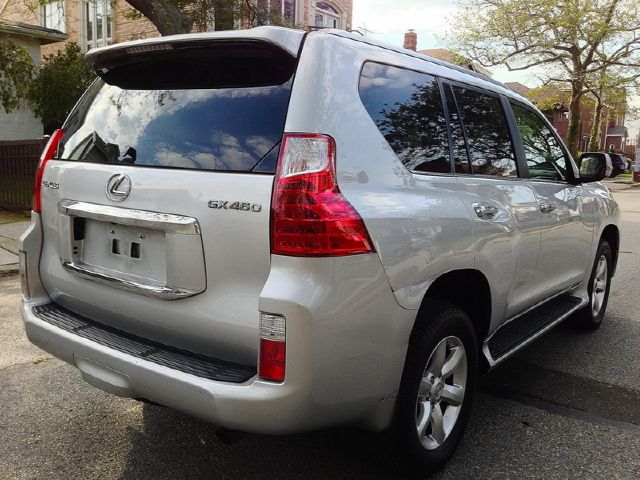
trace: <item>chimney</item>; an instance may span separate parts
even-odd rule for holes
[[[416,51],[417,47],[417,34],[413,29],[409,29],[404,35],[404,48],[409,50]]]

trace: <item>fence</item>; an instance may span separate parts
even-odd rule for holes
[[[36,139],[38,140],[0,141],[0,208],[11,209],[30,209],[31,201],[35,173],[41,153],[48,139]]]

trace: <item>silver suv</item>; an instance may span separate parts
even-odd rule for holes
[[[307,33],[272,26],[250,30],[164,37],[114,45],[89,52],[86,58],[99,75],[47,146],[38,169],[31,227],[22,240],[23,314],[27,336],[35,344],[77,367],[85,381],[117,395],[160,403],[234,430],[279,434],[350,424],[378,431],[394,427],[403,450],[424,470],[438,468],[451,455],[467,424],[476,377],[568,317],[580,328],[598,328],[603,318],[619,249],[618,206],[600,181],[607,167],[594,156],[577,167],[546,118],[528,101],[490,79],[441,61],[334,29]]]

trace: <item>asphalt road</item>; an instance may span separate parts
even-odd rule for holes
[[[74,369],[30,345],[24,337],[18,311],[19,283],[16,276],[0,277],[0,478],[21,479],[143,479],[360,478],[407,478],[407,472],[392,456],[387,437],[347,428],[287,437],[247,436],[228,446],[219,440],[214,426],[168,409],[111,396],[83,383]],[[605,323],[597,333],[580,334],[561,326],[482,379],[468,432],[452,461],[434,479],[639,479],[640,475],[640,310],[636,304],[640,299],[640,190],[627,190],[615,194],[624,211],[622,250]]]

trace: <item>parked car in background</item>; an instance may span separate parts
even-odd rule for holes
[[[304,32],[272,26],[249,30],[159,37],[91,50],[86,57],[100,75],[49,142],[38,168],[32,223],[21,244],[22,313],[29,340],[78,368],[86,382],[117,395],[157,402],[234,430],[270,434],[285,434],[348,424],[376,431],[394,428],[403,451],[423,473],[439,467],[450,457],[462,437],[470,412],[477,377],[565,319],[584,329],[597,329],[603,320],[619,248],[618,205],[601,182],[612,162],[600,154],[584,156],[579,169],[547,119],[526,99],[489,78],[439,60],[339,30]]]
[[[612,172],[610,176],[612,178],[624,173],[628,173],[628,164],[625,158],[622,154],[609,152],[608,155],[610,156],[612,163]]]

